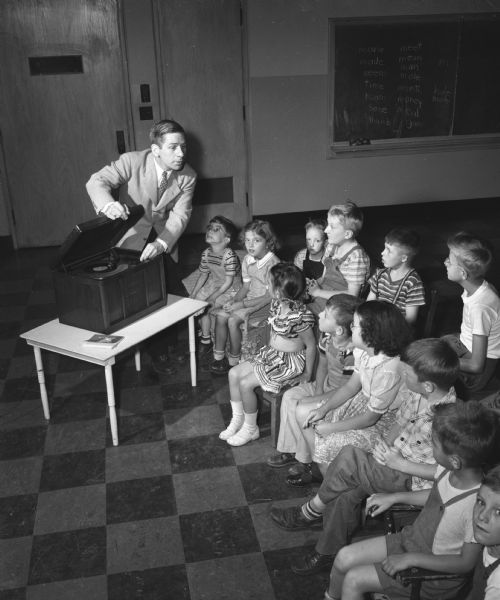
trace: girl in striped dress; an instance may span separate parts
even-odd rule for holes
[[[230,369],[229,376],[230,399],[232,410],[232,421],[219,437],[233,446],[240,446],[259,438],[259,429],[257,425],[257,399],[254,390],[258,385],[267,391],[278,393],[285,384],[293,380],[309,381],[312,376],[316,353],[316,344],[313,329],[315,322],[314,316],[303,303],[303,297],[306,285],[305,278],[301,270],[291,263],[278,263],[270,269],[268,281],[269,290],[273,299],[271,303],[269,322],[271,330],[269,344],[261,348],[256,355]]]

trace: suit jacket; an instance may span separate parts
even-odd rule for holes
[[[153,154],[149,148],[143,151],[124,153],[114,162],[92,175],[86,185],[87,191],[97,212],[114,199],[111,195],[111,190],[119,188],[119,201],[130,206],[134,204],[144,206],[145,214],[134,227],[130,229],[120,241],[119,246],[140,251],[144,248],[153,227],[158,237],[166,242],[173,258],[177,260],[177,241],[187,226],[192,210],[192,198],[196,182],[196,173],[187,163],[181,171],[172,171],[168,181],[168,188],[156,206],[158,183]]]

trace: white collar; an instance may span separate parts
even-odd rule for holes
[[[253,257],[254,256],[248,255],[247,256],[247,264],[250,265],[256,263],[259,269],[263,266],[272,258],[273,254],[270,250],[269,252],[265,254],[262,258],[258,260]]]

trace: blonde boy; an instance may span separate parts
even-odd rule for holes
[[[375,274],[369,279],[370,291],[367,300],[381,300],[394,304],[402,313],[409,324],[413,325],[417,319],[419,307],[425,304],[425,296],[422,280],[412,265],[413,258],[418,253],[420,241],[418,234],[412,230],[404,228],[397,228],[390,231],[385,238],[384,249],[381,254],[384,268],[376,270]]]
[[[335,294],[346,292],[357,297],[368,277],[370,266],[370,261],[366,251],[356,242],[356,237],[363,225],[363,213],[353,202],[346,202],[345,204],[332,206],[329,210],[327,218],[328,224],[325,232],[328,238],[328,244],[324,259],[325,269],[323,276],[318,282],[311,282],[308,291],[315,301],[308,306],[316,315],[323,310],[327,299]]]
[[[497,362],[500,357],[500,299],[495,289],[484,278],[492,259],[491,251],[484,242],[465,232],[459,232],[448,239],[449,255],[444,262],[449,280],[458,283],[463,289],[462,298],[464,306],[460,334],[445,336],[446,341],[450,343],[460,358],[461,380],[464,387],[464,396],[484,388],[493,375]]]

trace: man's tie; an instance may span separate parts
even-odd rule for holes
[[[158,192],[158,201],[160,201],[162,197],[168,186],[168,173],[167,171],[163,171],[162,177],[159,185]]]

